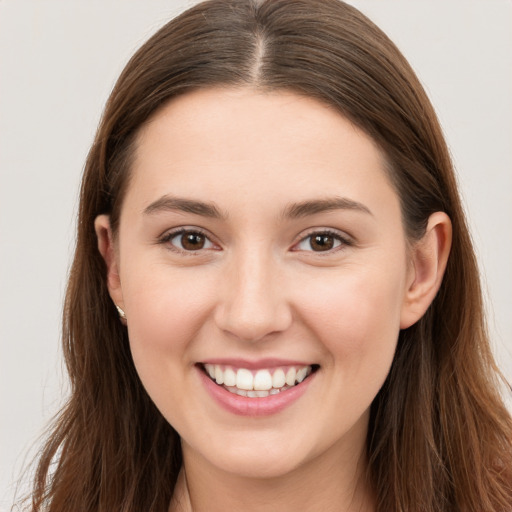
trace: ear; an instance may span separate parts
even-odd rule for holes
[[[98,249],[106,264],[107,270],[107,285],[109,293],[115,305],[117,305],[124,310],[124,306],[121,283],[118,270],[118,260],[113,236],[110,224],[110,217],[107,215],[99,215],[95,220],[94,224],[98,243]]]
[[[425,233],[421,240],[415,243],[411,250],[410,261],[410,269],[406,291],[400,319],[400,328],[404,329],[414,324],[423,316],[434,299],[440,287],[446,267],[451,246],[452,236],[452,229],[451,220],[445,212],[436,212],[430,216]]]

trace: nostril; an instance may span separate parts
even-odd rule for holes
[[[253,308],[251,312],[241,311],[242,307],[239,303],[228,311],[222,311],[217,314],[215,320],[218,327],[232,338],[245,342],[259,342],[283,332],[287,330],[291,324],[292,320],[290,313],[282,310],[281,308],[269,305],[268,311],[256,310],[259,308]]]

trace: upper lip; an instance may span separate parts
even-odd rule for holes
[[[201,361],[199,364],[209,364],[229,366],[238,368],[255,369],[270,368],[286,366],[311,366],[315,363],[296,360],[277,358],[264,358],[255,360],[251,360],[240,358],[209,358]]]

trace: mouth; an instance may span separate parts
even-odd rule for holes
[[[199,363],[198,366],[208,377],[212,381],[229,392],[235,395],[251,398],[264,398],[282,393],[297,386],[303,382],[319,369],[319,365],[315,364],[309,365],[290,365],[268,368],[250,369],[228,365],[205,363]]]

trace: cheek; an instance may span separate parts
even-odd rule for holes
[[[166,371],[172,366],[178,367],[185,362],[186,351],[209,316],[212,303],[212,288],[204,277],[200,279],[191,272],[172,272],[167,269],[154,269],[154,271],[143,274],[130,274],[130,279],[123,287],[128,318],[128,326],[130,343],[134,360],[141,377],[145,374],[156,374],[154,369],[166,365]]]
[[[373,375],[383,377],[377,369],[382,368],[386,374],[392,360],[399,332],[400,315],[403,298],[403,290],[401,272],[397,271],[366,272],[352,272],[348,275],[343,275],[318,283],[312,282],[309,291],[308,298],[304,297],[304,321],[316,334],[330,354],[333,365],[341,365],[345,375],[373,368]]]
[[[205,325],[209,316],[212,302],[211,286],[205,275],[200,281],[185,271],[172,272],[167,268],[153,268],[153,272],[137,273],[128,273],[129,279],[123,286],[123,293],[127,310],[129,342],[133,360],[141,382],[154,403],[170,424],[179,431],[185,430],[182,411],[186,410],[194,418],[195,412],[190,403],[190,391],[193,387],[190,369],[195,362],[191,358],[198,331]]]

